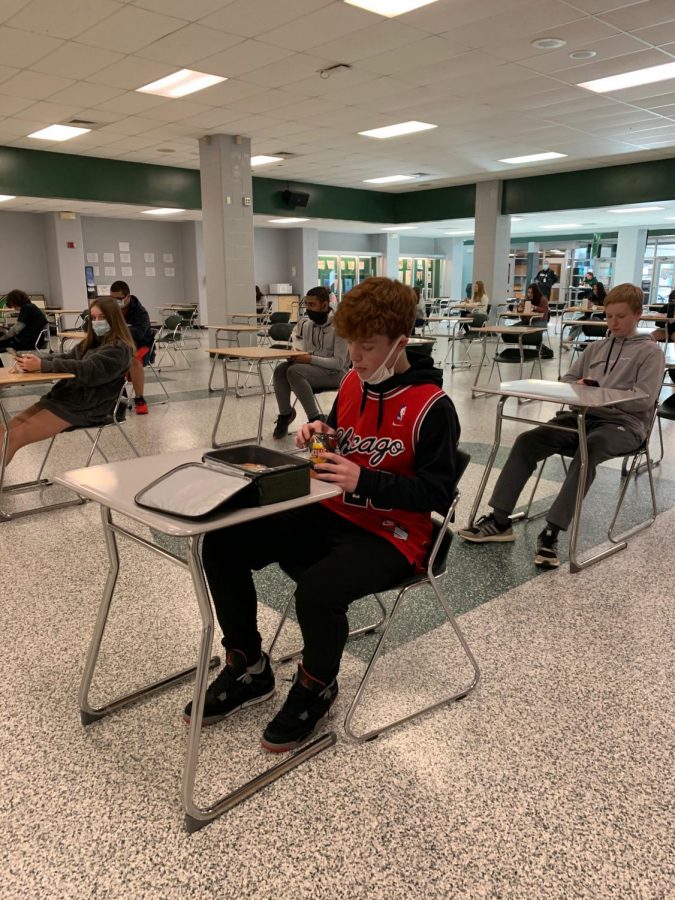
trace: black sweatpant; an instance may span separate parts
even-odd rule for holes
[[[304,642],[303,665],[312,676],[327,684],[336,676],[348,634],[347,610],[350,603],[361,597],[393,587],[413,574],[414,568],[399,550],[383,538],[353,524],[320,505],[316,504],[205,534],[202,553],[205,572],[226,648],[242,650],[250,664],[259,659],[262,641],[257,626],[257,598],[252,573],[276,561],[296,582],[296,611]]]

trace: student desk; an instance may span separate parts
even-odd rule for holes
[[[223,380],[222,393],[217,414],[212,431],[212,445],[216,448],[227,446],[231,444],[245,443],[255,440],[257,444],[261,444],[266,397],[266,387],[262,371],[262,365],[266,362],[276,362],[306,355],[304,351],[288,349],[276,349],[258,346],[252,347],[210,348],[207,352],[221,358],[222,362]],[[256,438],[247,438],[223,443],[217,441],[217,433],[223,411],[228,390],[228,360],[247,361],[256,369],[260,384],[260,393],[261,399],[257,434]]]
[[[575,512],[572,524],[569,549],[570,560],[569,564],[570,572],[575,573],[625,548],[628,544],[624,540],[581,561],[578,556],[577,544],[583,502],[585,491],[588,456],[585,422],[586,414],[590,411],[627,402],[641,396],[629,391],[591,387],[584,385],[532,379],[523,379],[507,382],[502,382],[498,388],[482,388],[484,392],[498,396],[494,442],[469,516],[469,527],[473,526],[500,444],[503,420],[528,423],[537,426],[545,426],[556,430],[574,432],[579,434],[580,471],[576,497]],[[511,397],[521,400],[538,401],[571,406],[577,417],[577,428],[561,426],[516,415],[504,414],[505,401]]]
[[[88,332],[84,331],[61,331],[57,331],[57,336],[59,343],[59,352],[64,352],[64,348],[65,342],[70,340],[79,342],[85,338]]]
[[[53,308],[45,308],[44,311],[47,316],[53,316],[57,331],[62,331],[66,330],[65,319],[66,316],[82,317],[83,312],[82,308],[75,310],[71,309]]]
[[[200,536],[208,532],[317,502],[340,493],[334,486],[312,478],[309,495],[286,502],[225,512],[200,520],[189,520],[144,509],[136,505],[134,497],[142,488],[178,465],[201,460],[206,448],[147,457],[68,471],[55,480],[84,497],[100,504],[104,536],[109,562],[109,570],[93,632],[81,681],[79,699],[81,722],[86,726],[133,702],[196,672],[191,720],[182,781],[182,803],[185,813],[185,826],[190,833],[198,830],[259,790],[336,742],[336,733],[330,732],[301,748],[244,785],[203,807],[197,805],[194,795],[203,712],[209,667],[220,663],[218,658],[210,659],[214,630],[214,619],[199,549]],[[117,535],[121,535],[189,571],[202,623],[201,639],[196,666],[177,672],[98,707],[91,706],[89,694],[120,568]],[[118,514],[162,534],[187,539],[187,561],[113,520],[113,514]]]
[[[471,325],[474,320],[473,316],[452,316],[445,319],[448,323],[448,345],[443,363],[447,364],[449,354],[451,358],[451,370],[458,368],[471,368],[471,363],[467,355],[461,363],[455,364],[455,343],[457,340],[457,332],[460,326],[465,325]]]
[[[48,486],[51,482],[47,479],[38,478],[37,480],[4,486],[4,480],[6,472],[8,447],[8,417],[2,401],[5,393],[13,387],[40,384],[47,384],[74,378],[73,373],[21,373],[13,374],[6,368],[1,368],[0,373],[0,421],[3,431],[2,447],[0,459],[0,494],[15,491],[24,491],[33,488]],[[6,512],[0,509],[0,521],[7,521],[45,510],[63,508],[81,503],[79,499],[40,506],[12,513]]]
[[[477,393],[486,392],[486,389],[477,387],[480,375],[486,356],[488,337],[493,336],[499,337],[503,335],[510,335],[518,338],[518,347],[520,358],[520,368],[519,375],[522,379],[525,358],[523,340],[525,336],[537,334],[546,331],[545,327],[484,325],[480,328],[470,328],[470,332],[479,336],[482,344],[482,353],[472,388],[471,395],[473,399]]]
[[[236,343],[237,346],[241,346],[239,337],[243,334],[256,335],[260,330],[259,326],[247,324],[230,324],[228,325],[208,325],[207,329],[214,332],[215,346],[218,349],[221,345],[221,341],[230,344]],[[214,357],[209,376],[208,387],[209,392],[216,390],[212,386],[213,377],[217,360],[217,357]]]

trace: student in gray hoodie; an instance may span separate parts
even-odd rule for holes
[[[590,411],[586,417],[588,460],[586,491],[593,482],[598,464],[605,460],[634,452],[645,439],[652,419],[663,376],[663,353],[648,335],[639,335],[636,330],[642,313],[643,293],[640,287],[621,283],[606,296],[604,303],[609,334],[604,340],[591,343],[560,380],[572,383],[596,383],[601,387],[633,392],[636,398],[619,405]],[[470,528],[461,529],[459,533],[465,540],[476,543],[514,541],[510,518],[521,492],[539,461],[561,452],[574,456],[561,489],[547,514],[546,526],[538,537],[535,564],[546,567],[558,567],[557,541],[560,530],[567,530],[574,514],[580,463],[577,435],[543,426],[524,432],[516,440],[498,479],[489,502],[494,512],[481,518]],[[573,411],[561,411],[550,421],[558,425],[575,428],[577,414]]]
[[[292,335],[294,348],[304,351],[305,355],[280,364],[275,367],[273,381],[279,412],[273,435],[276,440],[287,436],[289,424],[295,419],[296,411],[291,405],[291,393],[295,394],[310,422],[322,417],[315,398],[315,390],[337,390],[349,366],[347,342],[336,334],[330,319],[330,293],[324,286],[310,289],[305,298],[305,316],[298,323]]]
[[[94,427],[105,422],[113,411],[136,347],[116,301],[108,297],[95,299],[90,309],[86,336],[72,351],[47,358],[29,354],[16,357],[15,364],[20,371],[28,373],[48,372],[73,374],[74,378],[60,381],[36,403],[14,416],[8,424],[7,464],[20,447],[54,436],[73,425]],[[0,448],[4,439],[4,432],[0,427]]]

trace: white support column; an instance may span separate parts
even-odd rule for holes
[[[250,163],[250,139],[239,136],[216,134],[200,138],[200,172],[206,282],[206,299],[203,323],[220,324],[230,312],[255,312],[254,249],[252,194],[252,179]]]
[[[204,258],[203,233],[202,223],[198,221],[181,222],[181,232],[184,275],[184,292],[186,302],[197,302],[199,306],[199,323],[205,323],[207,314],[206,305],[206,280]]]
[[[445,258],[445,264],[442,268],[440,291],[441,296],[448,297],[454,300],[461,300],[464,296],[463,273],[464,243],[462,238],[453,238],[449,237],[435,240],[436,252],[444,254]]]
[[[507,299],[508,285],[508,259],[510,244],[510,217],[501,213],[502,191],[502,182],[498,180],[478,182],[476,187],[474,259],[472,281],[482,280],[491,302],[490,321],[495,321],[498,303],[503,302]]]
[[[374,235],[375,240],[373,244],[375,251],[381,253],[382,266],[381,271],[382,276],[392,279],[397,279],[399,270],[400,238],[398,233],[390,232],[378,233]]]
[[[619,228],[617,250],[612,286],[628,282],[640,286],[642,281],[642,272],[647,240],[647,229],[636,227]]]
[[[48,305],[64,308],[87,309],[88,302],[84,267],[85,263],[80,215],[75,214],[74,218],[61,219],[62,213],[44,213],[45,240],[47,253],[49,286]]]
[[[319,251],[318,238],[318,228],[298,228],[289,230],[288,239],[289,277],[294,289],[302,298],[308,290],[318,285],[318,255]]]

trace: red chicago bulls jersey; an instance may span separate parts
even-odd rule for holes
[[[421,426],[430,408],[446,394],[436,385],[431,383],[400,385],[384,393],[369,391],[363,410],[363,385],[356,372],[352,369],[341,382],[337,410],[337,425],[339,453],[361,466],[411,478],[416,476],[415,452]],[[355,494],[345,493],[324,501],[325,505],[339,515],[362,527],[383,537],[399,549],[411,563],[422,568],[430,550],[431,528],[430,513],[396,509],[378,509],[369,499]]]

